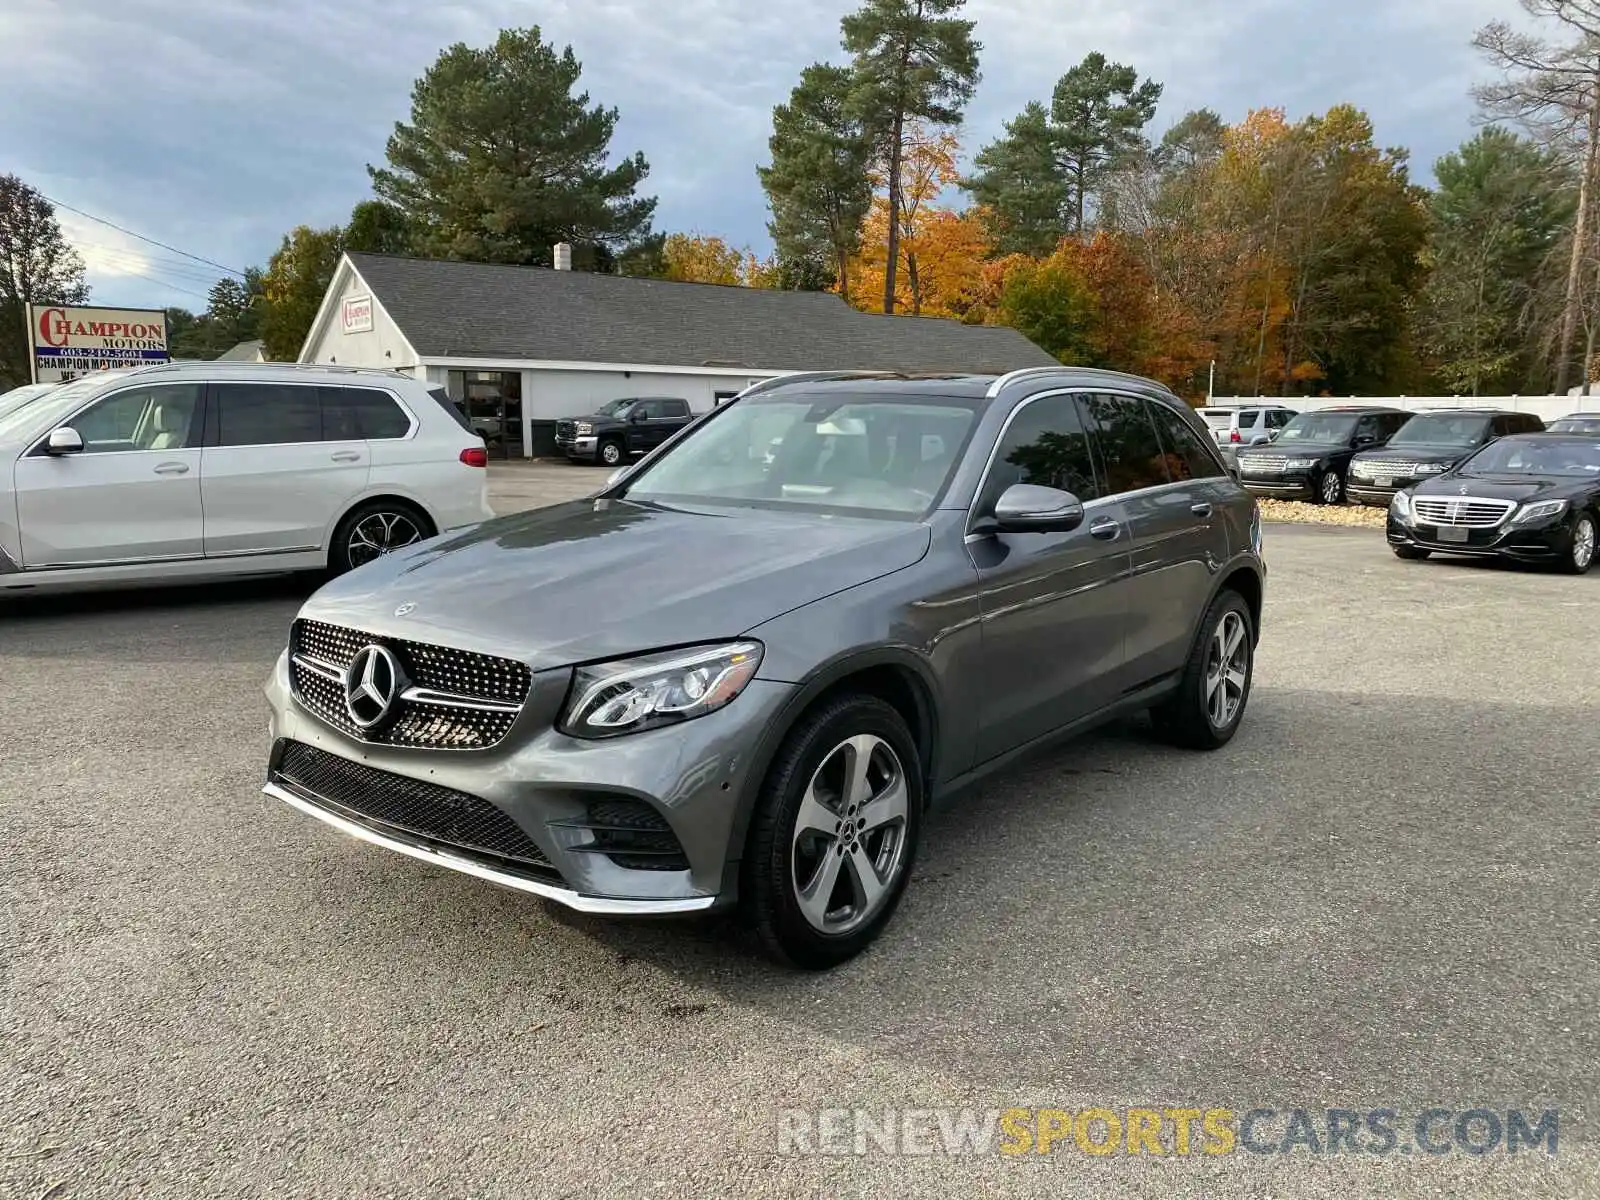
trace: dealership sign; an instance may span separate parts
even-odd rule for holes
[[[127,310],[99,307],[28,305],[27,316],[35,382],[59,382],[88,372],[170,361],[165,314],[162,310]]]
[[[346,297],[343,301],[341,312],[342,332],[348,334],[371,331],[373,327],[373,304],[370,295]]]

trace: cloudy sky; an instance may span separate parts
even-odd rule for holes
[[[233,269],[264,263],[288,227],[339,223],[368,191],[365,164],[380,161],[391,125],[408,116],[410,86],[448,43],[488,44],[500,27],[538,24],[548,40],[574,45],[591,98],[622,110],[614,151],[644,151],[660,204],[657,228],[715,233],[764,251],[764,201],[753,169],[765,156],[770,113],[811,60],[839,59],[838,20],[854,0],[126,0],[0,5],[0,171],[14,171],[63,206],[61,221],[89,264],[94,303],[199,307],[216,270],[138,240],[103,221]],[[1515,0],[1075,0],[968,0],[982,46],[983,81],[963,132],[970,152],[1029,100],[1046,98],[1059,74],[1095,49],[1165,83],[1156,136],[1190,108],[1209,106],[1235,121],[1253,107],[1284,106],[1292,119],[1349,100],[1372,114],[1382,144],[1409,146],[1418,175],[1472,131],[1469,86],[1485,72],[1468,43],[1475,28],[1491,19],[1516,16]]]

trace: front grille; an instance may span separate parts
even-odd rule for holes
[[[557,440],[570,441],[575,437],[575,423],[571,421],[558,420],[555,425],[555,436]]]
[[[343,733],[373,743],[416,748],[472,750],[492,747],[507,735],[531,686],[531,672],[525,663],[426,643],[378,638],[354,629],[297,619],[290,635],[290,678],[296,696],[308,709]],[[396,702],[391,720],[363,732],[350,717],[345,704],[344,672],[361,649],[374,643],[385,645],[399,660],[410,681],[411,691],[432,695],[403,697]]]
[[[1287,460],[1285,456],[1244,455],[1240,453],[1237,457],[1239,467],[1244,471],[1256,471],[1264,473],[1281,473]]]
[[[577,852],[601,854],[623,869],[654,871],[684,871],[689,869],[689,864],[680,842],[665,819],[650,804],[623,797],[609,797],[589,802],[586,819],[564,823],[588,830],[592,836],[590,842],[572,847]]]
[[[387,772],[296,742],[286,743],[274,776],[308,799],[381,832],[400,833],[439,846],[469,851],[553,875],[551,861],[512,819],[488,801],[466,793]]]
[[[1487,528],[1499,525],[1516,505],[1513,501],[1467,497],[1451,498],[1414,496],[1410,502],[1416,521],[1425,524]]]
[[[1365,479],[1380,478],[1412,477],[1418,473],[1420,465],[1412,462],[1398,461],[1371,461],[1352,464],[1351,473],[1353,477]]]

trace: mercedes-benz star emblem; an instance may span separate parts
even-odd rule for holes
[[[394,617],[403,617],[414,611],[416,605],[412,602],[406,602],[397,607],[394,613]]]
[[[1469,492],[1469,485],[1463,484],[1458,487],[1458,494],[1465,495]]]
[[[359,651],[346,669],[344,681],[345,706],[350,719],[363,732],[373,729],[389,715],[402,689],[403,675],[398,662],[392,652],[380,645],[370,644]]]

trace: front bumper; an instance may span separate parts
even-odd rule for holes
[[[1271,498],[1312,499],[1316,498],[1315,481],[1312,471],[1301,469],[1269,475],[1253,475],[1242,473],[1239,482],[1246,490],[1258,495]]]
[[[1516,526],[1505,524],[1488,528],[1468,528],[1465,542],[1445,541],[1439,526],[1402,522],[1391,511],[1386,524],[1386,534],[1389,544],[1448,554],[1532,563],[1553,561],[1568,550],[1572,533],[1570,515],[1563,514],[1526,525]]]
[[[503,740],[488,750],[467,751],[411,749],[360,742],[324,723],[294,699],[283,654],[266,686],[273,750],[264,792],[344,833],[408,856],[546,898],[583,912],[619,915],[657,915],[703,911],[734,902],[746,805],[760,784],[754,774],[761,740],[792,695],[793,685],[757,679],[727,708],[682,724],[602,742],[574,740],[552,726],[566,693],[564,683],[537,675],[527,703]],[[282,770],[286,750],[295,744],[348,764],[369,777],[393,776],[418,792],[447,793],[445,804],[476,804],[537,849],[514,860],[435,830],[458,827],[448,817],[427,831],[427,821],[397,821],[378,802],[319,794],[303,775]],[[599,846],[595,813],[600,808],[643,813],[667,832],[682,861],[640,869],[638,855]]]
[[[1370,479],[1361,479],[1352,475],[1347,478],[1346,491],[1349,498],[1365,505],[1377,507],[1388,507],[1397,491],[1409,489],[1438,477],[1439,472],[1409,476],[1389,476],[1387,486],[1378,486]]]
[[[598,437],[591,435],[566,437],[557,437],[556,443],[557,451],[569,458],[595,459],[598,453]]]

